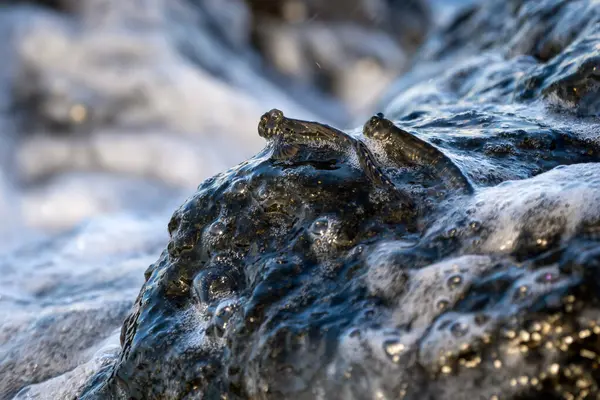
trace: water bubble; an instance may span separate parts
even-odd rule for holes
[[[265,185],[262,185],[256,189],[255,194],[255,198],[261,203],[266,200],[274,194],[273,190]]]
[[[231,187],[231,191],[233,194],[240,195],[247,193],[248,189],[247,181],[240,179],[232,183]]]
[[[525,285],[521,285],[515,292],[513,296],[513,300],[515,301],[519,301],[525,299],[529,294],[530,290],[529,286]]]
[[[469,225],[472,230],[474,231],[478,231],[481,227],[481,223],[478,221],[471,221]]]
[[[447,284],[448,288],[452,290],[456,289],[458,287],[462,284],[463,280],[462,276],[460,275],[453,275],[448,279]]]
[[[447,309],[449,306],[449,301],[445,299],[442,299],[437,302],[436,306],[439,311],[443,311]]]
[[[310,231],[313,235],[318,236],[324,236],[327,232],[329,229],[329,220],[325,217],[321,217],[314,221],[310,227]]]
[[[226,225],[219,221],[216,221],[210,226],[209,231],[210,234],[217,236],[223,235],[225,233]]]
[[[217,278],[212,280],[208,288],[208,291],[210,298],[214,298],[219,297],[223,295],[228,294],[232,291],[233,283],[229,277],[225,275],[222,275]]]
[[[222,337],[228,325],[229,321],[233,315],[235,310],[235,304],[228,303],[224,304],[220,304],[215,313],[213,319],[213,323],[217,336]]]
[[[460,322],[455,322],[450,328],[451,333],[456,337],[462,337],[464,336],[468,333],[469,329],[468,325],[465,324]]]
[[[202,302],[207,303],[230,295],[237,289],[237,284],[232,273],[228,273],[221,268],[216,268],[203,271],[194,278],[193,285],[195,292]]]
[[[353,248],[347,253],[346,258],[348,260],[354,260],[359,258],[364,252],[366,247],[362,244],[359,244]]]

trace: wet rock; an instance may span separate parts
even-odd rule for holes
[[[359,273],[360,253],[346,263],[342,261],[347,253],[380,237],[413,229],[407,210],[389,208],[390,204],[376,199],[389,197],[371,184],[364,172],[351,164],[336,162],[337,150],[327,150],[315,157],[308,150],[301,153],[303,161],[289,168],[273,160],[268,149],[257,157],[203,183],[198,193],[188,200],[173,216],[169,225],[171,240],[160,260],[146,272],[148,280],[136,308],[123,329],[123,354],[108,383],[98,395],[126,393],[131,396],[158,396],[168,388],[173,397],[202,393],[243,391],[249,395],[259,395],[264,389],[252,386],[264,381],[274,393],[288,390],[287,385],[294,381],[293,388],[305,388],[321,363],[317,361],[335,347],[334,335],[328,341],[321,329],[332,329],[331,335],[350,323],[370,301],[364,290],[354,286],[352,277]],[[220,310],[225,301],[228,306],[233,299],[238,306],[233,307],[221,332],[212,328],[222,316]],[[278,382],[268,382],[271,375],[288,364],[303,375],[297,378],[292,370],[285,372]],[[152,357],[163,364],[161,371],[142,367],[137,362]],[[148,378],[164,382],[148,390],[146,382]],[[304,312],[315,318],[309,326],[303,326]],[[181,356],[194,365],[183,369]],[[332,295],[318,296],[327,286]],[[364,215],[363,220],[353,220],[352,215]],[[202,369],[213,378],[197,374]],[[335,164],[322,163],[321,156]],[[173,345],[183,351],[170,352]]]
[[[599,292],[584,282],[598,261],[594,252],[573,260],[570,252],[586,243],[580,227],[592,225],[600,216],[596,206],[598,163],[562,167],[533,178],[483,190],[471,200],[485,211],[472,214],[491,235],[480,241],[465,240],[462,230],[441,238],[424,237],[417,242],[397,241],[415,235],[409,214],[389,214],[394,200],[379,196],[359,168],[341,164],[334,170],[310,163],[278,165],[267,150],[252,160],[205,182],[195,194],[175,212],[169,225],[171,239],[166,251],[146,272],[146,282],[122,331],[122,350],[119,360],[88,385],[84,398],[111,397],[155,398],[167,393],[174,398],[204,394],[267,398],[295,397],[310,398],[321,393],[330,398],[363,398],[377,392],[386,397],[401,391],[409,398],[421,398],[425,387],[432,398],[460,398],[467,395],[524,396],[535,392],[555,396],[595,389],[596,379],[589,369],[597,352],[595,328],[600,317],[594,306]],[[540,249],[524,252],[521,246],[504,247],[503,230],[511,237],[523,238]],[[459,203],[448,219],[440,219],[435,212],[426,218],[439,219],[437,225],[448,227],[465,206]],[[304,193],[280,198],[278,209],[263,206],[281,193]],[[447,251],[479,255],[452,256],[434,264]],[[555,228],[558,240],[549,240],[545,235]],[[418,251],[429,255],[427,259],[414,259]],[[530,218],[538,210],[544,210],[533,223]],[[558,204],[554,211],[539,203]],[[507,204],[518,196],[520,204]],[[478,232],[477,224],[467,227]]]

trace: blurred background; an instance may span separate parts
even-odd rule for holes
[[[56,235],[100,214],[119,213],[142,215],[166,209],[164,226],[170,212],[206,178],[249,157],[265,145],[255,130],[261,113],[275,107],[294,117],[319,120],[342,128],[358,126],[375,110],[375,103],[395,79],[410,67],[411,60],[431,29],[447,20],[470,0],[48,0],[28,1],[0,0],[0,201],[0,252],[28,239]]]

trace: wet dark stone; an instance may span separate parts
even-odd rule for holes
[[[476,399],[593,398],[599,394],[600,328],[600,242],[598,232],[600,193],[596,76],[591,63],[600,46],[597,30],[600,3],[589,1],[493,1],[464,12],[441,36],[433,35],[414,70],[390,89],[384,112],[400,127],[435,146],[473,182],[474,193],[461,194],[439,187],[440,176],[423,165],[390,163],[384,150],[360,136],[393,184],[413,197],[418,212],[405,209],[394,196],[374,183],[346,149],[302,143],[289,160],[273,158],[274,143],[253,158],[202,183],[195,194],[176,210],[169,224],[170,244],[148,272],[135,306],[123,327],[121,355],[110,371],[103,371],[84,386],[82,398],[182,399],[187,398],[271,399],[294,398],[360,399],[385,398],[428,399]],[[568,86],[577,87],[578,97],[569,97]],[[437,66],[431,75],[419,66]],[[566,104],[567,113],[557,111],[556,104]]]

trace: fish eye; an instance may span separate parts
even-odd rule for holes
[[[272,118],[276,121],[280,121],[283,120],[284,114],[283,116],[283,112],[277,109],[273,109],[270,113]]]

